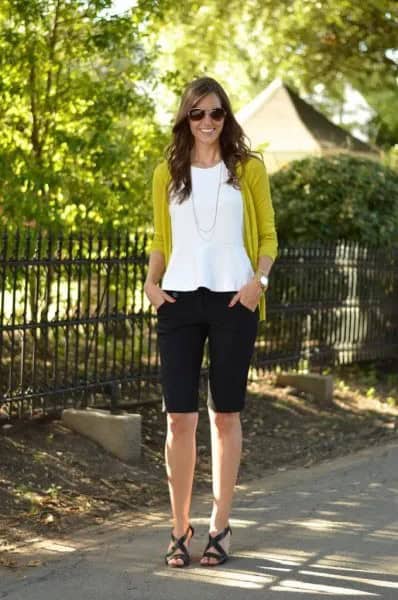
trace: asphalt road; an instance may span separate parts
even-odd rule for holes
[[[197,530],[192,545],[193,561],[189,569],[170,569],[163,564],[163,557],[169,538],[168,510],[144,514],[137,519],[127,515],[109,522],[104,526],[87,529],[57,542],[35,542],[20,548],[17,557],[20,567],[16,569],[0,568],[0,597],[9,600],[120,600],[203,600],[219,598],[221,593],[231,600],[249,598],[296,600],[335,598],[378,598],[398,600],[398,443],[371,449],[307,469],[287,470],[238,488],[231,523],[233,532],[231,561],[216,569],[201,567],[198,561],[206,541],[208,516],[210,511],[210,497],[195,499],[191,520]],[[27,566],[30,561],[38,561],[35,566]]]

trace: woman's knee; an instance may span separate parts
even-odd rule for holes
[[[190,433],[195,433],[198,421],[198,412],[192,413],[168,413],[167,418],[168,433],[174,436],[176,435],[178,436]]]
[[[240,427],[240,412],[215,412],[213,411],[211,416],[213,424],[216,429],[220,434],[229,432],[236,429],[236,427]]]

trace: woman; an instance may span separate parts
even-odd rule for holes
[[[156,310],[163,393],[163,410],[167,410],[167,429],[165,457],[173,519],[172,538],[164,561],[171,567],[184,567],[190,563],[189,543],[194,533],[189,517],[196,453],[195,437],[198,420],[198,385],[205,341],[209,342],[209,393],[208,406],[211,434],[213,494],[214,498],[207,545],[200,561],[203,566],[216,566],[227,561],[232,531],[228,522],[240,462],[242,441],[240,414],[244,407],[248,371],[256,337],[258,321],[265,318],[265,292],[269,273],[277,252],[277,242],[268,179],[263,162],[248,150],[241,127],[234,118],[228,97],[221,85],[212,78],[202,77],[191,82],[184,92],[172,131],[173,137],[167,152],[167,159],[156,167],[153,178],[154,233],[144,291]]]

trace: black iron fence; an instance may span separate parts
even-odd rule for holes
[[[100,402],[124,407],[161,398],[155,312],[149,304],[143,291],[147,260],[147,236],[139,234],[107,237],[94,236],[58,237],[28,231],[12,234],[3,233],[0,242],[0,409],[11,416],[61,409],[67,406],[85,406]],[[301,364],[312,367],[398,356],[398,250],[372,249],[352,243],[339,242],[335,244],[282,247],[272,273],[267,299],[267,322],[261,324],[252,363],[252,376],[261,375],[264,370],[277,366],[296,367]],[[203,365],[206,373],[207,356]]]

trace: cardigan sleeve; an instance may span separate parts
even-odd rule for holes
[[[163,163],[159,163],[154,170],[152,182],[153,219],[154,231],[150,251],[158,250],[165,254],[165,248],[163,216],[162,206],[164,201],[164,196],[166,193]]]
[[[254,158],[251,162],[251,169],[250,186],[252,191],[258,230],[259,243],[258,256],[266,255],[275,261],[278,246],[275,225],[274,211],[271,198],[269,180],[265,165],[261,160]]]

